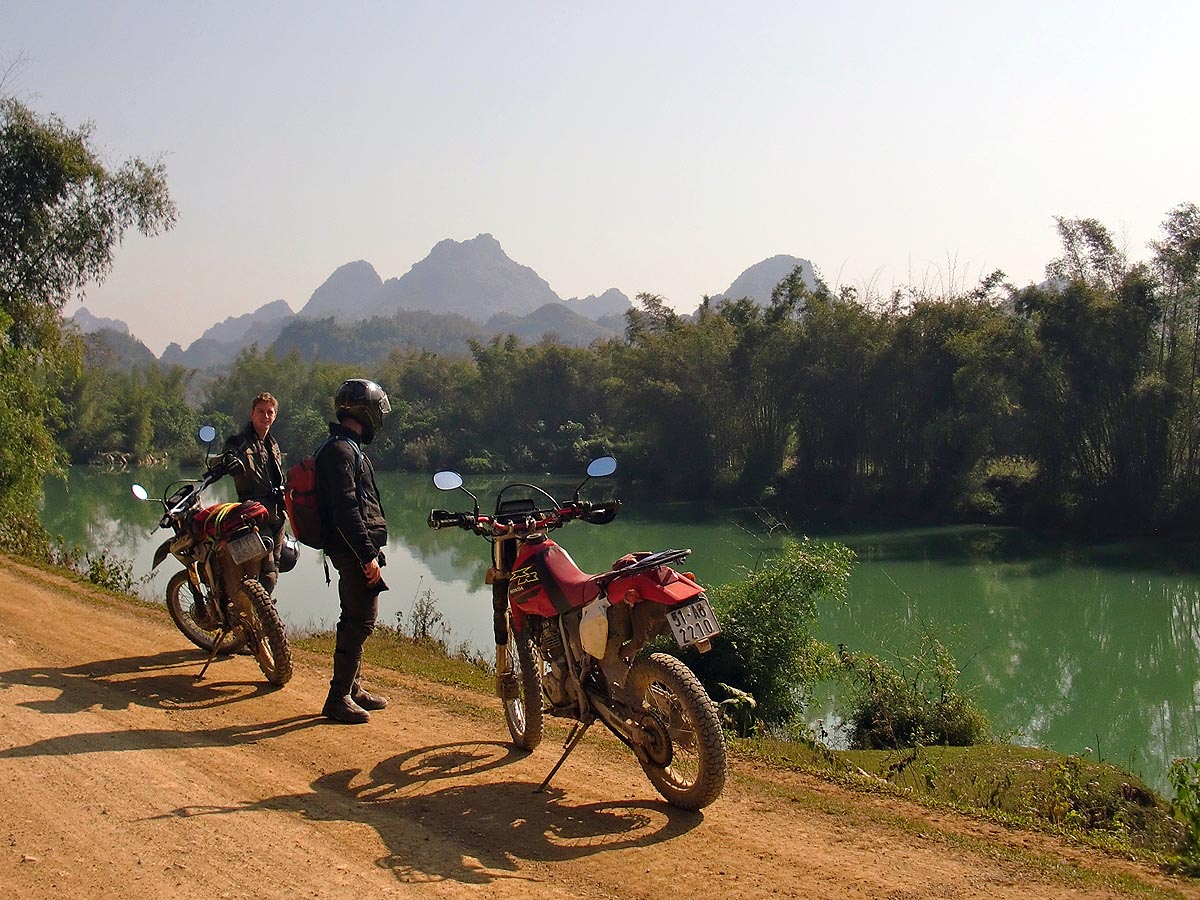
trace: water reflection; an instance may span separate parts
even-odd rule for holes
[[[846,607],[822,610],[821,637],[867,651],[899,655],[913,651],[928,628],[952,649],[963,670],[962,683],[972,688],[1000,731],[1013,740],[1096,756],[1142,773],[1160,789],[1171,757],[1195,754],[1200,746],[1197,713],[1200,709],[1200,575],[1188,555],[1160,545],[1078,545],[1051,541],[1018,529],[967,527],[848,532],[812,527],[809,535],[846,542],[859,554]],[[483,582],[489,558],[485,541],[457,529],[432,532],[424,523],[430,507],[467,509],[466,494],[438,492],[426,476],[380,473],[379,482],[389,519],[388,580],[393,589],[381,597],[381,622],[408,615],[421,592],[431,591],[453,642],[465,642],[490,655],[490,592]],[[777,547],[785,532],[749,511],[711,510],[692,504],[660,504],[624,496],[625,506],[614,527],[593,527],[579,522],[557,535],[583,568],[598,572],[627,551],[691,547],[688,567],[709,584],[731,581]],[[104,548],[133,561],[135,576],[145,574],[164,532],[155,532],[160,507],[134,500],[128,488],[137,479],[158,494],[177,472],[113,473],[77,468],[68,483],[48,481],[43,521],[52,532],[91,549]],[[294,628],[329,627],[337,616],[336,586],[327,586],[317,553],[306,548],[296,569],[282,578],[277,594],[286,621]],[[169,559],[141,589],[146,597],[160,597],[177,565]],[[471,487],[486,503],[501,480],[472,479]],[[569,496],[579,479],[565,478],[548,485],[559,498]],[[588,497],[601,499],[617,485],[607,480],[588,484]],[[228,499],[232,485],[218,483],[208,499]]]

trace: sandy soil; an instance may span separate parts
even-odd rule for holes
[[[368,674],[394,702],[365,726],[331,726],[316,716],[327,685],[328,659],[300,654],[293,681],[281,690],[269,689],[249,656],[221,660],[197,683],[202,656],[172,626],[165,611],[120,601],[65,579],[0,558],[0,898],[374,898],[378,897],[637,898],[664,900],[699,897],[961,898],[1200,897],[1198,885],[1167,878],[1151,867],[890,799],[842,790],[821,781],[737,762],[724,796],[700,815],[664,805],[627,751],[594,729],[543,794],[533,790],[554,763],[564,730],[552,728],[543,747],[531,755],[510,754],[499,710],[480,716],[478,698],[383,671]]]

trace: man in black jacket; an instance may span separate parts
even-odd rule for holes
[[[242,431],[227,438],[224,448],[224,458],[234,478],[239,501],[257,500],[266,507],[270,515],[263,529],[272,538],[274,550],[266,559],[259,580],[268,593],[272,593],[277,583],[280,555],[284,546],[283,535],[285,516],[282,499],[284,479],[281,450],[270,430],[278,412],[278,402],[272,394],[264,392],[254,397],[249,421]]]
[[[371,443],[391,405],[381,386],[364,378],[344,381],[334,397],[337,422],[329,425],[330,439],[315,456],[318,508],[321,520],[321,537],[326,556],[337,569],[340,610],[333,661],[333,677],[321,715],[340,723],[359,724],[369,721],[371,711],[386,708],[387,699],[363,689],[359,676],[363,645],[374,629],[380,591],[388,589],[379,570],[386,562],[382,551],[387,542],[386,520],[370,461],[360,448]]]

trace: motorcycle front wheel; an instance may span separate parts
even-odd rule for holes
[[[516,696],[504,699],[504,710],[505,718],[513,743],[517,748],[531,751],[536,748],[542,739],[543,723],[542,688],[541,684],[542,664],[540,655],[533,645],[529,632],[510,631],[507,656],[517,690]]]
[[[245,596],[241,605],[244,610],[249,610],[248,621],[243,625],[249,633],[250,648],[261,670],[269,683],[280,687],[289,681],[293,673],[293,663],[284,625],[270,596],[265,589],[256,579],[245,578],[239,591]]]
[[[728,766],[725,740],[717,709],[692,671],[681,661],[665,653],[655,653],[636,660],[628,676],[627,687],[636,704],[640,702],[644,717],[640,724],[650,738],[650,745],[640,749],[639,760],[651,783],[670,804],[684,809],[698,810],[715,801],[723,789]]]
[[[183,635],[199,648],[210,653],[220,633],[220,623],[207,614],[205,609],[208,597],[207,590],[203,585],[199,592],[192,584],[186,569],[178,571],[170,580],[166,590],[166,605],[171,618]],[[223,637],[218,653],[226,655],[236,652],[246,644],[241,629],[236,629]]]

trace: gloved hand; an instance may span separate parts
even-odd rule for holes
[[[245,465],[239,455],[229,452],[222,457],[222,462],[228,474],[236,476],[245,472]]]

